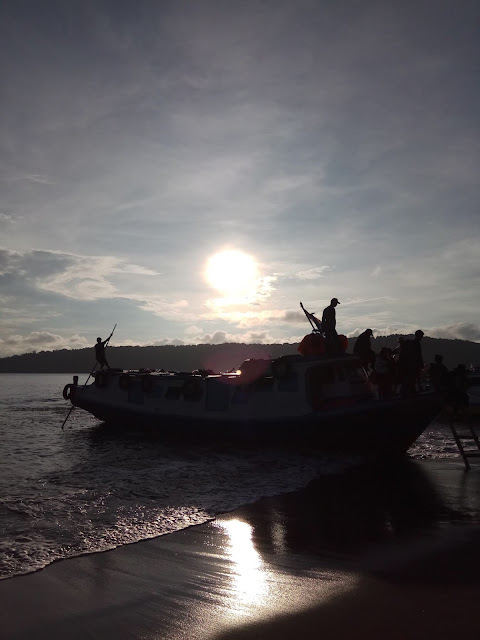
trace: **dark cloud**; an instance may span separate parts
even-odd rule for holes
[[[287,323],[296,324],[302,323],[306,321],[306,317],[304,311],[298,311],[288,310],[281,316],[280,320]],[[314,312],[309,312],[312,313]],[[321,313],[320,316],[321,318]]]
[[[34,331],[21,335],[3,331],[0,337],[0,357],[45,350],[51,351],[61,349],[78,349],[90,346],[84,338],[78,335],[70,336],[66,337],[58,334],[54,334],[47,331]]]
[[[480,325],[472,323],[459,322],[448,326],[433,328],[428,330],[428,335],[439,338],[466,340],[474,342],[480,342]]]

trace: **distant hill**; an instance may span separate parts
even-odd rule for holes
[[[274,358],[287,354],[296,354],[298,344],[269,344],[271,345],[227,343],[218,345],[187,345],[177,346],[169,345],[153,347],[108,347],[107,354],[110,365],[117,368],[128,369],[148,368],[181,371],[190,371],[200,368],[226,371],[238,367],[246,358]],[[93,345],[91,349],[44,351],[13,356],[0,359],[0,373],[90,373],[95,363]],[[459,363],[480,365],[480,344],[467,341],[440,339],[425,337],[422,341],[424,360],[429,364],[437,353],[442,354],[447,368],[453,368]],[[398,343],[398,335],[372,338],[373,350],[378,353],[383,346],[394,348]],[[352,352],[355,339],[349,339],[348,351]]]

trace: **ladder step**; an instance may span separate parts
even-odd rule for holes
[[[476,433],[473,428],[466,425],[459,425],[459,428],[469,428],[470,433],[466,434],[459,434],[453,423],[451,423],[450,427],[459,451],[463,458],[465,466],[467,470],[471,467],[467,460],[470,458],[480,458],[480,452],[479,437]],[[465,450],[462,441],[467,440],[475,441],[477,448],[476,450]]]

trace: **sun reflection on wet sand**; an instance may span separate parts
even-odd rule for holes
[[[234,591],[234,600],[238,606],[234,609],[238,613],[247,613],[242,610],[242,606],[262,606],[269,594],[268,577],[268,571],[263,562],[260,555],[254,546],[252,539],[253,528],[249,524],[237,519],[217,520],[215,524],[223,529],[228,534],[229,546],[226,550],[235,566],[234,567],[232,590]]]
[[[269,528],[263,530],[269,541],[265,548],[266,556],[259,552],[255,546],[258,536],[265,543],[262,533],[253,526],[238,518],[220,517],[210,524],[222,533],[221,555],[230,562],[230,567],[222,572],[222,586],[218,593],[220,608],[224,615],[213,624],[218,629],[251,621],[274,619],[280,615],[287,615],[323,605],[354,590],[358,583],[358,574],[332,568],[327,561],[323,567],[315,556],[290,554],[287,547],[285,522],[281,510],[269,511]],[[280,564],[276,561],[281,557]]]

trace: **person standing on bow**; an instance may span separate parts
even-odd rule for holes
[[[97,364],[101,365],[99,366],[101,371],[105,365],[109,369],[111,369],[106,359],[105,350],[106,346],[113,334],[113,330],[109,337],[104,341],[101,340],[101,337],[97,337],[97,342],[95,345],[95,352]]]
[[[340,347],[338,339],[338,335],[336,329],[336,314],[335,307],[340,303],[337,298],[332,298],[330,305],[323,310],[322,319],[322,328],[325,335],[327,350],[330,353],[340,353]]]

